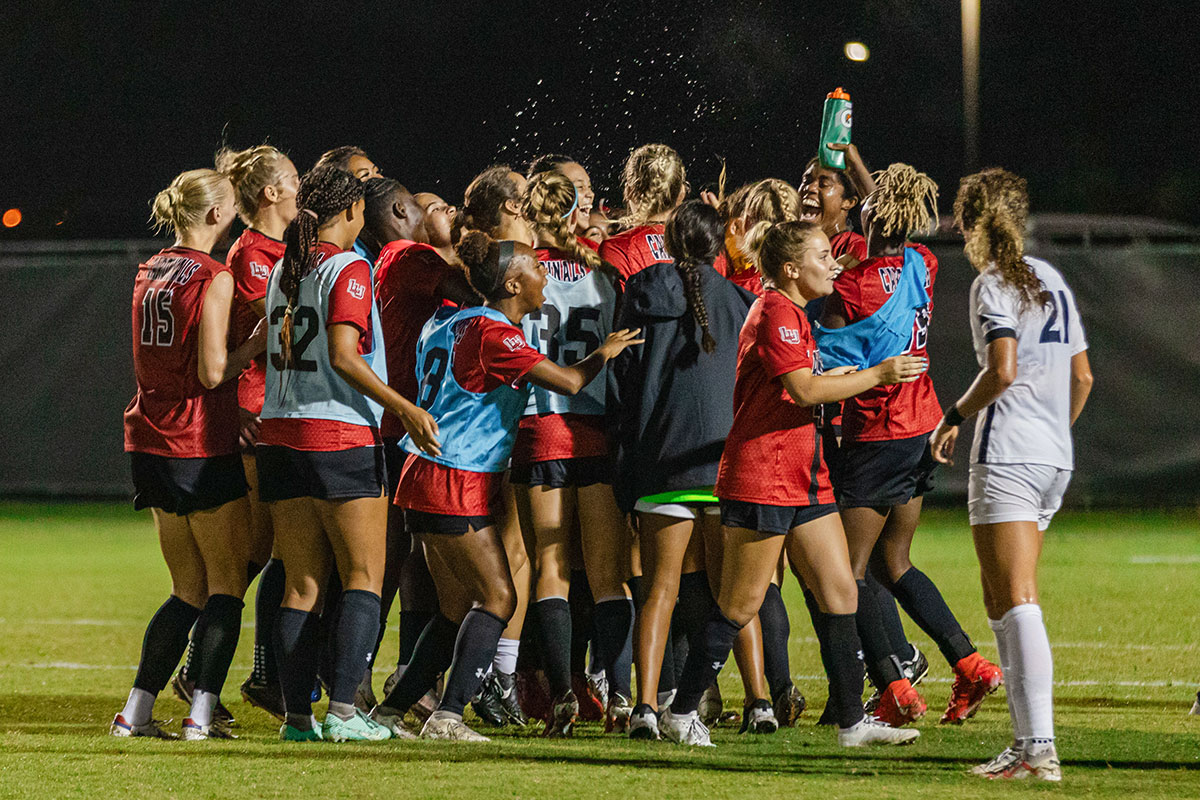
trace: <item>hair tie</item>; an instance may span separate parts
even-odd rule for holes
[[[495,294],[503,284],[506,275],[515,251],[515,243],[510,240],[499,240],[498,264],[493,284],[488,294]]]
[[[311,209],[305,208],[301,209],[301,213],[305,213],[311,215],[313,219],[319,221],[319,217],[317,213]]]
[[[572,184],[574,192],[574,199],[573,203],[566,213],[562,214],[561,218],[565,219],[571,216],[574,211],[578,208],[579,202],[579,193],[578,188]]]

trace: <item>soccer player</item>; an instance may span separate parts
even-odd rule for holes
[[[593,598],[596,659],[610,682],[605,730],[624,733],[631,712],[629,664],[618,664],[633,621],[633,606],[625,585],[629,562],[627,527],[613,496],[609,442],[605,429],[605,379],[593,380],[583,392],[569,397],[535,386],[519,426],[512,459],[512,482],[517,489],[519,503],[528,513],[536,542],[534,604],[542,656],[553,700],[544,736],[570,736],[580,704],[572,684],[572,614],[567,600],[572,586],[571,551],[581,548],[587,580]],[[578,185],[557,168],[533,174],[524,193],[524,214],[534,230],[537,257],[547,275],[544,306],[523,318],[523,332],[532,347],[559,365],[570,366],[590,354],[613,330],[616,271],[602,263],[596,251],[578,240],[573,219],[582,199]],[[496,680],[516,680],[495,672]]]
[[[530,180],[539,173],[550,171],[557,171],[569,179],[577,191],[577,202],[567,218],[567,230],[572,234],[581,238],[587,238],[587,233],[594,225],[592,215],[595,196],[589,174],[581,164],[569,156],[558,154],[548,154],[537,157],[531,162],[527,175]],[[589,238],[585,246],[598,244]]]
[[[175,234],[175,243],[140,265],[133,285],[132,343],[137,392],[124,414],[125,451],[130,453],[136,509],[151,507],[162,551],[172,580],[171,596],[157,611],[146,630],[137,674],[126,704],[110,725],[111,735],[176,738],[151,717],[155,699],[167,683],[187,646],[188,632],[199,620],[190,712],[182,727],[183,739],[232,738],[213,716],[239,637],[250,540],[250,516],[242,459],[238,449],[237,376],[264,347],[265,333],[262,327],[230,353],[227,346],[235,280],[227,267],[210,256],[212,249],[225,242],[235,215],[235,192],[227,177],[212,169],[184,171],[151,203],[155,222]]]
[[[400,417],[419,446],[437,452],[437,427],[430,416],[387,386],[382,334],[373,295],[371,265],[349,249],[363,226],[363,184],[347,171],[328,166],[315,168],[302,178],[296,203],[300,212],[284,233],[288,249],[268,280],[266,305],[270,327],[265,397],[257,451],[261,496],[271,507],[277,546],[285,565],[286,586],[277,628],[277,648],[286,715],[280,738],[291,741],[386,739],[393,735],[354,706],[355,694],[376,641],[386,537],[386,473],[378,424],[384,409]],[[322,593],[335,563],[344,587],[336,626],[330,639],[329,710],[321,727],[312,716],[311,695],[317,670],[316,648]]]
[[[726,441],[714,492],[720,499],[724,551],[717,605],[707,619],[700,646],[690,652],[680,680],[678,695],[660,720],[666,737],[684,744],[711,745],[709,734],[697,711],[702,691],[716,679],[740,630],[758,613],[785,547],[801,580],[814,594],[820,609],[816,630],[828,657],[830,689],[838,713],[839,745],[902,744],[916,740],[918,732],[895,729],[866,718],[860,701],[863,675],[855,620],[857,594],[844,533],[821,454],[822,450],[811,407],[839,400],[877,386],[913,382],[925,371],[925,358],[898,355],[860,372],[845,367],[824,376],[803,306],[830,292],[837,269],[827,237],[816,224],[791,221],[754,229],[747,243],[769,286],[751,308],[739,338],[733,424]]]
[[[942,418],[931,379],[926,372],[916,382],[873,388],[844,402],[839,466],[836,482],[840,509],[859,591],[858,619],[867,668],[876,687],[884,688],[875,715],[896,727],[923,716],[926,703],[903,674],[899,660],[884,643],[888,642],[879,603],[864,581],[868,567],[934,641],[954,670],[955,680],[943,723],[961,723],[974,714],[982,700],[1002,683],[1002,671],[979,654],[931,580],[910,561],[910,546],[935,463],[929,451],[928,436]],[[877,189],[864,201],[861,214],[869,258],[840,274],[824,306],[817,340],[827,366],[846,364],[866,367],[898,352],[925,357],[938,261],[926,247],[906,242],[911,232],[931,232],[936,226],[936,183],[906,164],[894,164],[873,176]]]
[[[440,612],[424,630],[409,665],[385,701],[371,713],[374,719],[395,730],[407,708],[429,689],[439,673],[449,668],[449,677],[438,709],[426,721],[422,737],[474,741],[487,740],[462,722],[462,713],[493,661],[499,639],[517,605],[507,553],[494,520],[503,507],[502,481],[531,384],[569,395],[580,393],[601,371],[609,359],[637,340],[634,331],[612,332],[594,352],[571,367],[557,366],[528,345],[519,327],[521,318],[543,306],[546,274],[530,246],[506,240],[497,241],[478,231],[469,231],[458,245],[459,256],[467,266],[472,287],[486,299],[483,306],[463,309],[443,308],[424,326],[418,350],[419,399],[439,423],[444,443],[441,454],[421,452],[409,438],[403,442],[408,454],[394,501],[405,509],[406,527],[421,540],[437,588]]]
[[[964,235],[966,255],[979,274],[971,286],[969,317],[976,356],[981,370],[965,393],[947,411],[930,439],[935,459],[949,464],[961,422],[980,413],[971,449],[968,494],[969,519],[980,564],[984,603],[1000,654],[1014,736],[1013,744],[992,760],[971,770],[986,778],[1061,781],[1062,773],[1054,742],[1051,651],[1038,599],[1037,564],[1047,527],[1059,507],[1074,468],[1071,427],[1082,411],[1093,384],[1084,332],[1075,298],[1060,273],[1045,261],[1024,256],[1023,246],[1028,207],[1026,180],[996,167],[963,178],[954,204],[955,222]]]
[[[600,257],[615,267],[620,274],[617,290],[624,291],[625,282],[636,273],[654,264],[668,263],[672,260],[664,245],[664,224],[671,213],[683,200],[687,191],[686,170],[677,152],[665,144],[646,144],[634,150],[625,162],[622,179],[627,214],[620,222],[629,229],[608,238],[600,246]]]
[[[728,270],[725,274],[728,279],[759,296],[763,294],[762,275],[748,255],[746,241],[754,227],[758,225],[766,226],[798,218],[800,211],[800,199],[796,189],[780,179],[765,179],[749,185],[743,192],[739,190],[731,205],[740,209],[737,215],[729,220],[727,227],[726,244]]]

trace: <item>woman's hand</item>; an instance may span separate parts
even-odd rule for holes
[[[640,328],[636,329],[624,329],[610,333],[606,340],[596,351],[602,354],[605,359],[609,361],[629,346],[644,343],[644,339],[635,338],[640,332]]]
[[[415,444],[424,452],[433,456],[437,456],[441,454],[440,444],[438,439],[439,429],[434,417],[427,411],[416,406],[404,409],[397,415]]]
[[[260,424],[260,420],[257,415],[243,408],[239,407],[239,442],[242,447],[252,447],[257,444]]]
[[[269,325],[265,317],[261,317],[250,336],[247,340],[247,344],[251,345],[250,356],[255,357],[264,353],[267,347]]]
[[[880,385],[890,385],[913,382],[926,372],[928,367],[928,359],[922,356],[906,356],[902,355],[889,358],[872,368],[876,370]]]
[[[930,440],[931,454],[936,462],[952,466],[954,462],[952,457],[960,427],[947,425],[943,419],[931,435]]]

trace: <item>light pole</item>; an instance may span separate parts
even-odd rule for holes
[[[964,150],[966,172],[973,172],[978,168],[979,158],[979,60],[981,0],[961,0],[963,66]]]

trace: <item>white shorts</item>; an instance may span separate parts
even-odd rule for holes
[[[1064,494],[1073,471],[1042,464],[975,464],[970,465],[968,488],[968,507],[970,524],[977,525],[1016,521],[1035,521],[1040,531],[1047,529],[1053,516],[1061,506]]]
[[[714,504],[699,504],[655,503],[638,500],[635,506],[635,511],[642,513],[651,513],[679,519],[694,520],[698,517],[696,512],[714,514],[720,514],[719,506]]]

